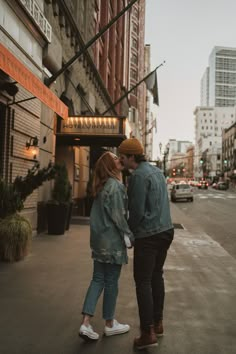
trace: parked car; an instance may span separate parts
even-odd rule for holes
[[[228,188],[228,184],[225,182],[219,182],[217,183],[215,188],[218,190],[227,190]]]
[[[171,201],[174,202],[178,200],[183,199],[190,200],[192,203],[193,199],[193,190],[189,184],[175,184],[177,185],[173,185],[170,195]]]
[[[198,185],[198,189],[208,189],[208,182],[204,180],[203,180],[199,182]]]

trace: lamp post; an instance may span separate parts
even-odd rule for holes
[[[169,143],[165,146],[165,150],[164,150],[163,154],[162,153],[162,143],[159,144],[160,152],[161,155],[163,155],[163,171],[164,176],[166,177],[166,164],[169,153]]]

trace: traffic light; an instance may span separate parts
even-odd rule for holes
[[[227,159],[224,159],[224,164],[227,165]]]
[[[200,164],[204,164],[202,163],[204,162],[202,158],[200,160]]]
[[[176,172],[174,171],[176,171],[174,167],[172,170],[172,176],[175,176],[176,174]]]

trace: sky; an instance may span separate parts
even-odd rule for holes
[[[200,82],[204,72],[208,64],[208,58],[214,46],[236,47],[236,0],[146,0],[145,39],[145,43],[151,45],[151,69],[153,69],[165,60],[165,64],[157,70],[159,99],[159,107],[154,107],[157,114],[157,132],[154,139],[153,156],[155,160],[160,155],[159,146],[160,141],[164,147],[169,139],[184,140],[190,141],[194,143],[194,117],[193,112],[195,108],[200,105]]]

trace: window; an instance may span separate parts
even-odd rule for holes
[[[137,64],[138,64],[138,59],[137,55],[132,53],[131,60],[132,63]]]
[[[136,39],[134,38],[132,38],[132,47],[136,49],[138,49],[138,43]]]
[[[138,28],[137,24],[133,22],[132,25],[133,31],[136,33],[138,33]]]
[[[137,79],[137,71],[133,69],[131,69],[131,78],[135,79],[136,81]]]

